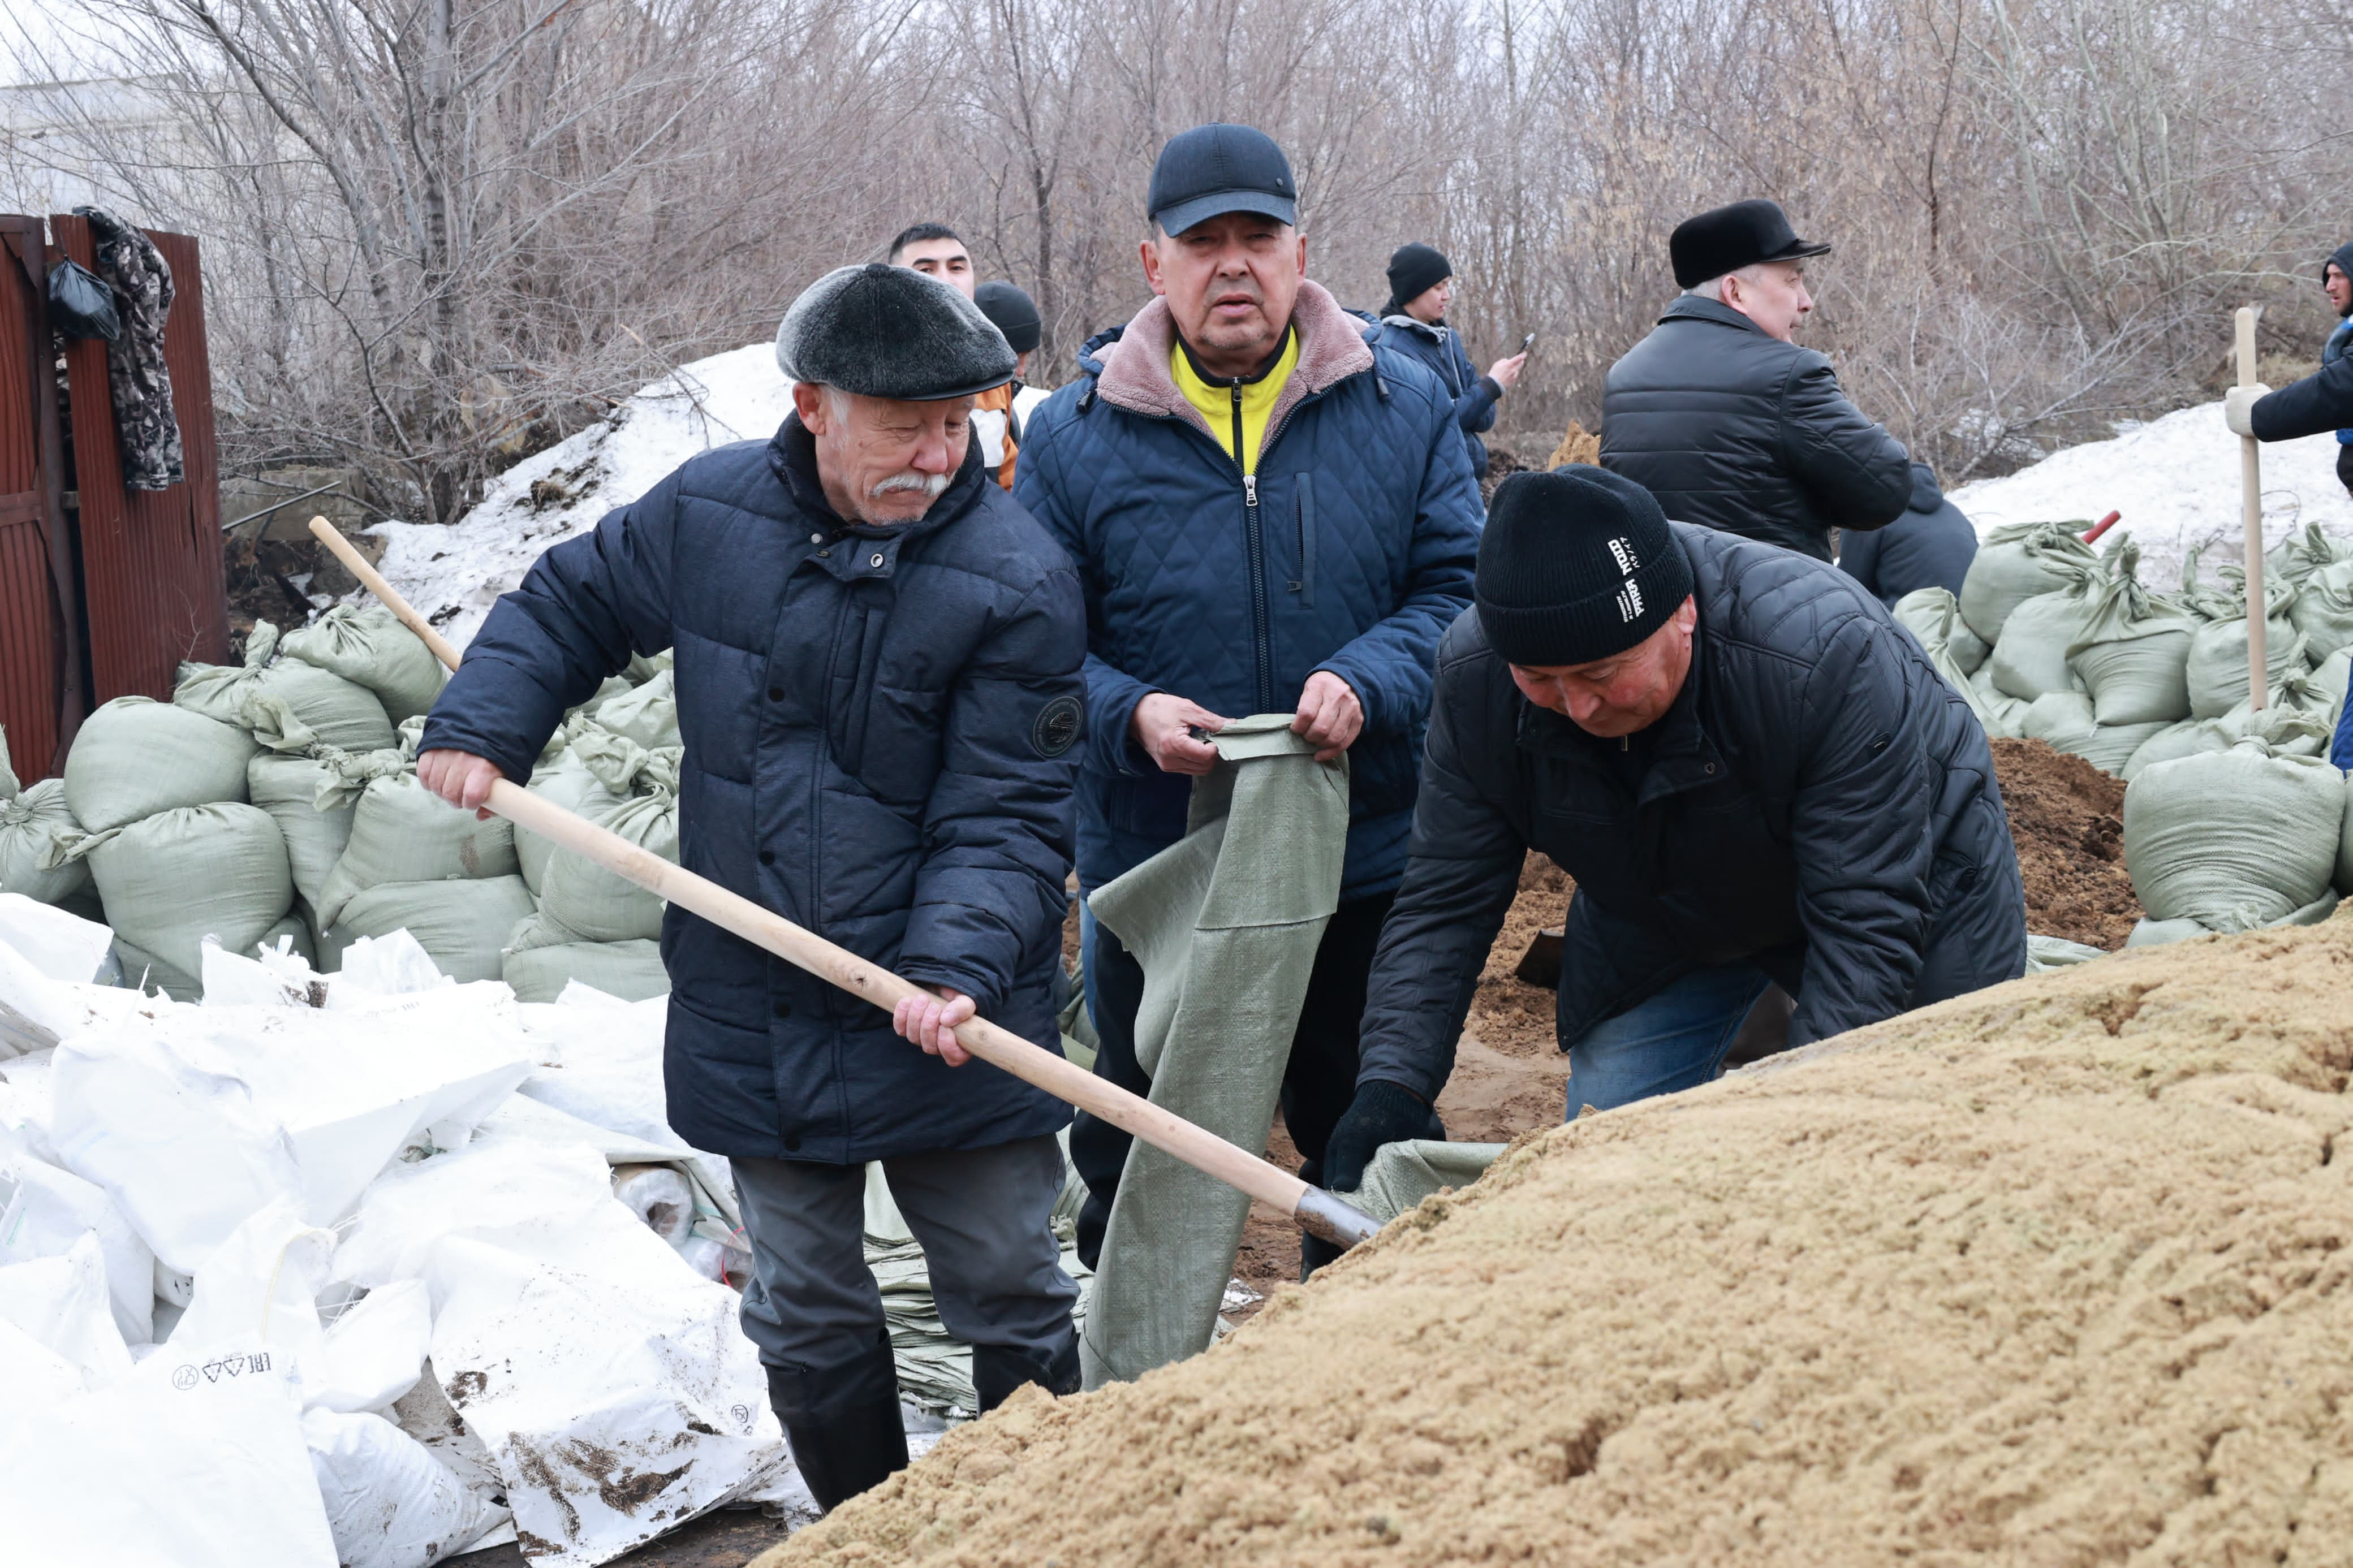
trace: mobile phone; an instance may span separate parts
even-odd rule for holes
[[[1521,347],[1521,353],[1527,353],[1535,340],[1536,334],[1531,331],[1524,336]]]

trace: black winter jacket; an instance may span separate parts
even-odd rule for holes
[[[693,458],[586,535],[554,546],[494,608],[429,716],[421,744],[468,751],[522,781],[561,715],[637,656],[673,647],[683,754],[680,852],[683,866],[907,978],[965,991],[987,1016],[1050,1050],[1058,1044],[1053,996],[1074,827],[1072,793],[1082,728],[1086,620],[1075,571],[1041,528],[983,471],[976,441],[952,483],[920,521],[889,530],[845,523],[825,501],[808,432],[791,416],[769,443],[728,446]],[[952,1069],[892,1032],[889,1014],[673,905],[664,918],[661,950],[671,981],[664,1069],[670,1125],[696,1147],[717,1153],[848,1163],[934,1150],[981,1147],[1057,1131],[1071,1114],[1061,1102],[982,1061]]]
[[[1895,521],[1880,530],[1843,534],[1838,564],[1888,606],[1922,587],[1941,586],[1958,595],[1979,543],[1969,519],[1945,496],[1927,464],[1913,464],[1914,487],[1910,506]]]
[[[1651,332],[1613,365],[1605,381],[1600,465],[1651,489],[1668,516],[1831,559],[1830,530],[1876,530],[1902,515],[1913,490],[1906,449],[1843,397],[1827,357],[1768,336],[1745,315],[1713,300],[1687,295],[1675,300]]]
[[[1501,384],[1476,370],[1458,332],[1443,324],[1431,325],[1398,311],[1381,320],[1378,335],[1367,334],[1367,342],[1389,348],[1427,366],[1440,380],[1453,401],[1455,416],[1471,458],[1474,477],[1484,478],[1491,463],[1481,435],[1493,427]]]
[[[1410,860],[1377,955],[1363,1026],[1359,1081],[1388,1080],[1433,1100],[1446,1081],[1473,990],[1531,847],[1550,856],[1576,882],[1564,940],[1557,1018],[1563,1046],[1696,969],[1739,960],[1756,963],[1797,1000],[1789,1043],[1803,1044],[2021,974],[2026,948],[2021,883],[1986,737],[1977,720],[1879,604],[1835,568],[1716,531],[1673,525],[1694,572],[1698,617],[1691,674],[1670,712],[1641,736],[1651,752],[1636,796],[1611,742],[1525,700],[1486,643],[1475,608],[1457,620],[1442,644]]]

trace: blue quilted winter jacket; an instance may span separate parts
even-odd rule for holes
[[[637,656],[672,648],[681,733],[681,858],[686,868],[909,979],[962,989],[995,1021],[1050,1049],[1059,1045],[1052,1000],[1071,849],[1072,788],[1083,699],[1084,619],[1076,578],[1059,548],[984,472],[976,443],[951,485],[919,521],[890,530],[847,524],[829,509],[817,477],[812,439],[795,416],[768,443],[729,446],[694,458],[585,536],[554,546],[494,608],[428,718],[421,744],[473,752],[522,781],[561,715]],[[841,1163],[994,1144],[1056,1131],[1070,1120],[1062,1103],[981,1061],[951,1069],[892,1032],[888,1014],[672,905],[664,917],[661,950],[671,981],[664,1072],[670,1125],[696,1147],[721,1154]]]
[[[1325,668],[1348,680],[1366,710],[1365,730],[1350,751],[1352,806],[1342,898],[1357,899],[1393,889],[1403,872],[1439,637],[1469,601],[1482,511],[1450,395],[1429,371],[1362,338],[1362,327],[1315,284],[1303,284],[1293,313],[1300,359],[1270,418],[1252,487],[1176,385],[1167,367],[1174,331],[1165,300],[1155,300],[1130,323],[1091,341],[1079,360],[1085,377],[1059,389],[1027,425],[1014,493],[1078,563],[1088,616],[1088,727],[1079,794],[1079,874],[1090,892],[1183,836],[1190,779],[1161,773],[1130,738],[1130,717],[1144,696],[1166,690],[1229,717],[1294,710],[1308,676]]]

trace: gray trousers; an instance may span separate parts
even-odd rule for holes
[[[1050,1218],[1064,1181],[1064,1161],[1056,1138],[1046,1135],[982,1149],[914,1153],[881,1162],[892,1194],[925,1256],[938,1310],[947,1332],[968,1345],[1005,1346],[1050,1359],[1072,1343],[1077,1286],[1062,1269]],[[754,1277],[743,1296],[741,1324],[766,1363],[815,1368],[839,1363],[871,1349],[885,1323],[881,1295],[863,1254],[864,1167],[738,1157],[730,1163],[753,1255]]]

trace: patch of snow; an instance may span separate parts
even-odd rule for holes
[[[465,647],[499,596],[514,588],[543,551],[592,528],[606,513],[637,500],[682,462],[702,451],[740,442],[769,440],[791,407],[790,385],[776,363],[773,343],[765,342],[699,360],[643,388],[605,420],[501,474],[480,503],[448,528],[389,521],[369,531],[387,541],[380,570],[396,590],[430,618],[455,646]]]
[[[2203,545],[2207,581],[2213,566],[2242,558],[2241,439],[2227,429],[2220,401],[2179,411],[2122,431],[2116,438],[2070,447],[2009,476],[1964,485],[1949,497],[1984,534],[2006,523],[2099,518],[2115,509],[2123,516],[2102,545],[2128,531],[2142,548],[2141,580],[2153,588],[2172,590],[2189,550]],[[2332,433],[2260,447],[2265,548],[2316,521],[2332,536],[2353,540],[2353,500],[2334,472],[2338,446]]]

